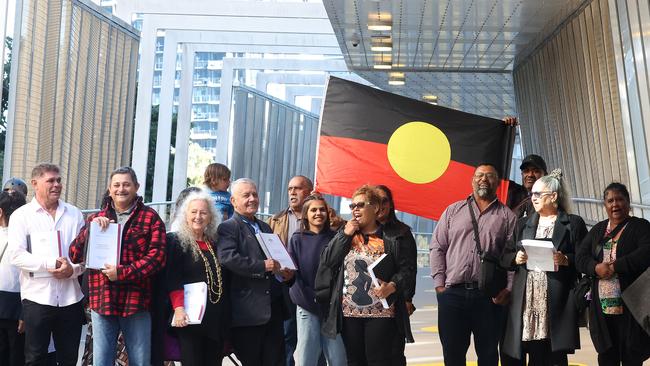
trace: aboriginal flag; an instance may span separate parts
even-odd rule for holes
[[[514,129],[497,120],[425,103],[338,78],[330,77],[322,113],[316,171],[316,191],[350,198],[356,188],[364,184],[384,184],[392,190],[397,210],[437,220],[448,205],[456,201],[464,199],[472,192],[472,178],[476,165],[487,162],[494,164],[502,177],[508,177],[514,138]],[[503,179],[497,193],[501,201],[505,203],[508,181]]]

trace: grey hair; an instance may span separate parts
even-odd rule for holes
[[[190,203],[197,200],[201,200],[207,202],[210,215],[210,221],[205,230],[205,236],[211,240],[215,240],[218,226],[221,222],[221,216],[217,212],[214,200],[208,193],[202,191],[189,193],[176,213],[173,225],[176,229],[176,233],[179,240],[180,245],[184,252],[188,252],[192,254],[195,259],[199,259],[198,247],[195,243],[195,239],[192,231],[187,222],[187,211]]]
[[[252,179],[248,178],[240,178],[231,183],[231,192],[234,193],[237,191],[239,185],[244,184],[248,184],[254,186],[257,191],[257,187],[256,184]]]
[[[538,179],[552,192],[557,193],[557,199],[558,209],[559,209],[569,214],[571,209],[570,199],[568,191],[566,187],[565,181],[563,178],[563,174],[561,169],[554,169],[550,174],[543,176]]]

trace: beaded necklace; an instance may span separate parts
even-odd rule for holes
[[[220,300],[222,293],[222,282],[221,267],[215,254],[210,243],[206,241],[207,246],[216,266],[216,282],[214,276],[214,272],[208,258],[204,255],[197,242],[194,242],[201,257],[204,263],[208,285],[208,298],[212,304],[217,304]]]

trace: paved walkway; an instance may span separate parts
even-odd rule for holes
[[[411,318],[411,324],[416,343],[406,345],[406,352],[408,365],[417,366],[443,366],[442,349],[438,334],[437,321],[438,317],[437,310],[437,303],[432,281],[429,275],[429,268],[419,268],[416,295],[414,301],[417,309]],[[580,333],[582,348],[573,355],[568,356],[570,365],[583,366],[597,366],[597,355],[586,328],[581,328]],[[467,365],[477,365],[472,343],[467,356]],[[228,366],[233,364],[226,360],[223,364]],[[650,365],[650,361],[643,364]]]

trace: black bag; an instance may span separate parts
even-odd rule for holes
[[[578,313],[581,314],[589,308],[590,300],[587,295],[590,292],[592,284],[592,280],[590,276],[585,275],[580,279],[575,287],[573,294]]]
[[[468,199],[468,207],[472,221],[474,236],[477,252],[480,258],[480,267],[478,283],[479,289],[486,295],[490,297],[496,297],[507,285],[507,270],[500,266],[500,259],[482,250],[480,243],[478,228],[478,224],[476,220],[475,215],[471,206],[471,199]]]

